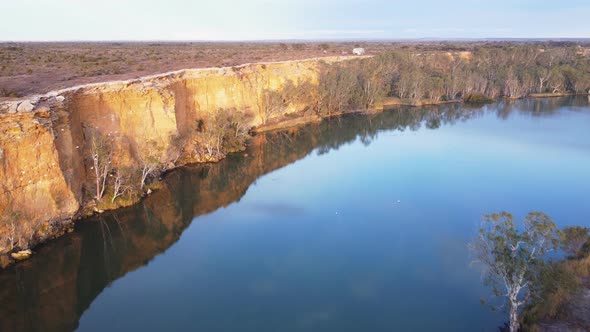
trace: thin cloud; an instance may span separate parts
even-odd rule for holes
[[[386,31],[384,30],[314,30],[310,31],[306,31],[303,33],[318,35],[352,35],[373,34],[378,34],[383,33]]]
[[[3,12],[9,13],[0,21],[0,40],[225,40],[370,38],[423,37],[453,38],[520,37],[546,38],[555,36],[566,37],[588,37],[590,30],[590,21],[586,17],[590,7],[587,0],[571,0],[566,3],[504,0],[488,1],[455,0],[443,2],[436,0],[393,1],[389,0],[284,0],[280,1],[262,0],[225,0],[203,1],[170,0],[165,2],[154,0],[104,0],[100,2],[69,0],[40,1],[36,0],[0,0],[5,2],[2,6]],[[454,15],[440,15],[450,11]]]

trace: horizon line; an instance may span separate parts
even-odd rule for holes
[[[70,39],[24,40],[18,40],[0,39],[0,43],[94,43],[111,43],[115,42],[132,43],[158,42],[167,43],[179,42],[184,43],[240,43],[256,42],[260,43],[289,42],[299,43],[304,42],[412,42],[429,41],[433,42],[458,41],[470,41],[474,42],[481,41],[569,41],[590,42],[590,37],[484,37],[480,38],[476,37],[459,37],[447,38],[443,37],[387,38],[355,38],[344,37],[340,38],[292,38],[276,39],[272,38],[264,39]]]

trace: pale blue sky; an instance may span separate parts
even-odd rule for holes
[[[551,1],[533,0],[409,0],[405,1],[385,0],[199,0],[99,0],[0,0],[0,11],[3,17],[0,21],[0,40],[247,40],[278,39],[335,39],[342,38],[365,39],[430,38],[565,38],[590,38],[590,0]]]

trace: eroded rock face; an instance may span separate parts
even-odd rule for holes
[[[369,137],[385,130],[411,128],[431,117],[430,110],[414,110],[406,109],[396,113],[382,113],[364,117],[345,118],[337,125],[333,122],[259,134],[253,137],[243,153],[232,155],[219,164],[194,165],[167,173],[160,189],[138,204],[96,216],[85,222],[78,224],[75,232],[41,247],[27,260],[0,273],[0,304],[0,331],[67,331],[76,329],[80,317],[104,288],[128,272],[136,270],[173,245],[196,217],[210,213],[241,200],[250,186],[263,176],[303,158],[313,152],[335,149],[358,139],[360,133]],[[443,121],[456,121],[474,113],[466,108],[461,112],[442,112]]]
[[[29,259],[0,273],[0,303],[6,304],[0,307],[0,331],[66,331],[75,330],[81,316],[105,287],[122,276],[141,267],[175,243],[196,216],[207,214],[238,201],[259,177],[305,156],[314,149],[314,145],[296,144],[302,141],[310,141],[311,132],[301,135],[293,134],[290,138],[281,140],[277,135],[267,141],[265,134],[254,137],[248,148],[249,158],[235,156],[233,160],[213,165],[192,166],[169,174],[161,189],[155,192],[141,203],[96,217],[88,223],[82,223],[77,231],[43,247]],[[110,244],[105,247],[105,240]]]
[[[265,90],[278,90],[289,80],[296,84],[307,82],[317,85],[319,60],[313,60],[244,65],[240,67],[185,70],[129,81],[90,85],[58,91],[24,100],[0,103],[0,254],[16,249],[24,249],[63,231],[60,221],[71,218],[92,198],[93,180],[91,169],[88,129],[92,128],[115,142],[114,164],[118,167],[137,165],[139,145],[149,140],[165,151],[170,148],[171,138],[190,134],[189,128],[205,115],[226,109],[247,113],[248,127],[260,125],[264,120],[261,99]],[[203,161],[191,155],[186,155],[183,162]],[[324,58],[326,62],[340,61],[342,58]],[[294,105],[284,113],[298,111]]]
[[[65,185],[64,175],[60,166],[59,151],[55,148],[54,135],[50,113],[44,109],[43,111],[11,114],[0,114],[0,184],[0,209],[1,213],[0,234],[0,252],[5,252],[11,249],[10,242],[15,243],[23,249],[28,246],[26,242],[18,244],[18,237],[24,237],[20,242],[26,241],[35,234],[40,240],[49,236],[49,224],[53,221],[70,217],[78,210],[79,205],[69,187]]]

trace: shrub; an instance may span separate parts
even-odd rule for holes
[[[22,97],[22,95],[16,91],[7,89],[2,87],[0,87],[0,97],[6,97],[15,98]]]
[[[474,104],[484,104],[493,103],[494,101],[495,100],[482,94],[474,93],[473,93],[465,96],[464,95],[463,101],[467,103]]]
[[[308,46],[304,43],[295,43],[293,44],[292,45],[293,49],[299,51],[303,50]]]
[[[572,226],[568,227],[565,227],[563,231],[563,240],[561,244],[561,249],[571,257],[576,257],[583,253],[580,252],[583,247],[590,239],[589,235],[590,229],[585,227],[577,226]]]
[[[581,257],[589,257],[590,255],[590,239],[588,239],[582,246],[579,251],[578,250],[577,257],[583,258]]]

